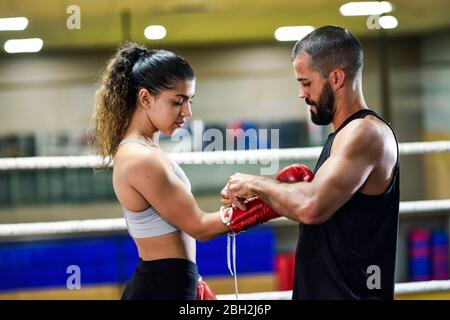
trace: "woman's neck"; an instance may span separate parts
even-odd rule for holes
[[[128,132],[124,135],[124,139],[129,138],[134,138],[140,140],[144,140],[148,142],[154,146],[159,146],[159,136],[160,132],[159,131],[155,132],[152,136],[149,136],[141,132],[131,130],[133,131],[126,131]]]
[[[159,146],[159,141],[160,131],[155,128],[149,123],[145,117],[141,115],[140,117],[137,112],[133,115],[129,127],[124,136],[124,138],[130,138],[132,137],[140,140],[144,140],[149,142],[155,146]]]

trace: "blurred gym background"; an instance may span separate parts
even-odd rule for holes
[[[298,90],[290,60],[290,52],[295,42],[279,27],[302,26],[293,33],[298,38],[302,31],[330,24],[346,27],[359,38],[364,48],[365,60],[363,87],[367,104],[391,122],[400,142],[450,140],[450,0],[394,0],[377,4],[378,11],[355,15],[345,1],[329,0],[306,1],[284,0],[172,0],[22,1],[0,0],[0,157],[71,156],[93,154],[89,146],[90,120],[99,72],[121,41],[130,40],[145,44],[149,48],[163,48],[177,52],[188,60],[196,71],[197,85],[190,123],[201,123],[202,129],[215,128],[224,131],[231,128],[280,129],[280,148],[320,146],[330,131],[329,127],[318,127],[311,124],[307,107],[297,96]],[[136,251],[127,231],[84,235],[8,238],[0,239],[0,299],[38,298],[43,299],[116,299],[133,270],[136,260]],[[0,170],[0,224],[122,217],[121,209],[113,193],[110,170],[93,175],[92,169]],[[292,271],[292,254],[295,249],[298,226],[291,224],[262,226],[239,236],[237,265],[240,292],[288,290]],[[450,157],[448,153],[402,157],[401,201],[450,198]],[[447,250],[447,279],[448,275],[448,252],[449,212],[402,217],[400,223],[396,282],[412,281],[408,235],[415,231],[438,237]],[[193,192],[202,209],[213,212],[219,208],[219,193],[229,175],[237,171],[259,174],[259,165],[182,165],[193,185]],[[198,243],[199,271],[217,294],[233,292],[233,280],[226,267],[226,239],[222,237],[209,243]],[[81,290],[69,290],[66,285],[68,265],[79,265],[81,270]],[[203,151],[207,142],[191,146],[193,151]],[[166,136],[161,145],[169,151],[172,145]],[[23,44],[12,40],[35,39]],[[432,280],[431,270],[424,280]],[[306,161],[312,168],[316,161]],[[5,18],[22,18],[15,20],[1,20]],[[22,50],[37,52],[14,52]]]

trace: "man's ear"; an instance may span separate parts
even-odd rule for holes
[[[345,80],[346,75],[344,71],[341,69],[336,69],[332,71],[329,76],[329,82],[331,85],[331,86],[335,91],[343,87]]]
[[[143,107],[145,109],[149,109],[154,105],[155,99],[154,95],[150,93],[147,89],[143,88],[141,88],[138,92],[138,100],[139,106]]]

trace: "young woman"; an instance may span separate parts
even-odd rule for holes
[[[203,241],[228,232],[219,212],[207,214],[201,211],[190,191],[190,183],[183,171],[159,146],[159,132],[169,136],[192,115],[190,104],[195,92],[195,75],[189,63],[177,54],[163,50],[149,50],[137,44],[129,43],[121,46],[109,62],[101,77],[100,87],[96,95],[96,103],[93,118],[95,130],[94,145],[101,156],[114,159],[113,172],[113,186],[118,200],[122,205],[129,232],[136,244],[139,256],[139,262],[131,280],[127,283],[121,299],[195,299],[197,286],[196,246],[195,239]]]

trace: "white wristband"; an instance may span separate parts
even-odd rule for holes
[[[222,220],[223,223],[227,226],[229,226],[232,218],[233,212],[233,211],[232,207],[228,207],[222,206],[220,208],[220,216]]]

